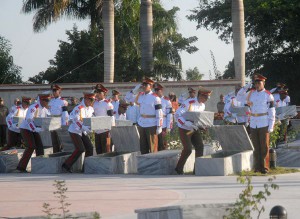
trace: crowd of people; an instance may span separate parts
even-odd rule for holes
[[[62,87],[56,84],[51,85],[51,91],[38,94],[36,101],[31,104],[31,98],[23,96],[21,101],[17,98],[10,110],[5,105],[0,97],[0,134],[2,150],[7,150],[20,145],[22,140],[25,145],[25,151],[17,167],[20,172],[25,172],[30,158],[35,149],[37,156],[44,154],[43,145],[40,134],[43,130],[35,125],[34,118],[51,116],[60,117],[62,126],[68,125],[68,131],[75,147],[73,152],[61,167],[69,173],[73,165],[84,151],[86,157],[93,155],[93,148],[95,147],[97,154],[107,153],[113,151],[113,144],[109,130],[103,129],[94,131],[95,142],[94,147],[88,135],[92,133],[91,128],[83,124],[83,118],[89,118],[95,116],[109,116],[113,127],[116,120],[130,120],[138,129],[140,137],[140,150],[142,154],[151,153],[167,149],[166,134],[172,130],[176,121],[183,148],[181,155],[175,170],[179,174],[183,174],[183,168],[194,147],[196,153],[196,157],[203,156],[203,147],[202,132],[206,128],[197,126],[191,121],[184,119],[184,112],[198,112],[205,111],[205,103],[210,97],[212,91],[203,87],[189,87],[186,93],[181,94],[177,100],[175,93],[171,92],[166,96],[163,85],[146,77],[142,82],[125,94],[123,99],[119,99],[121,94],[118,90],[112,90],[111,97],[107,98],[109,90],[100,83],[95,85],[92,92],[85,92],[79,102],[73,97],[70,104],[61,97]],[[243,87],[236,87],[235,91],[221,97],[217,105],[218,114],[229,124],[245,125],[248,129],[254,146],[254,170],[263,173],[268,173],[268,158],[269,134],[273,131],[275,120],[275,107],[286,106],[290,104],[287,87],[280,83],[274,89],[267,91],[264,86],[266,78],[260,74],[255,74],[252,82]],[[57,131],[51,131],[51,136],[54,154],[63,150]],[[231,112],[232,107],[242,107],[249,106],[246,114],[241,116]],[[19,127],[15,120],[15,117],[25,117]],[[6,126],[8,130],[7,144],[5,146]]]

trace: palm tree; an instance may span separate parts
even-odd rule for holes
[[[146,73],[148,74],[153,71],[153,27],[152,20],[153,22],[152,5],[152,0],[141,0],[140,15],[140,24],[141,44],[141,67],[144,74]]]
[[[22,10],[25,13],[30,13],[36,11],[34,18],[33,26],[34,32],[39,32],[46,29],[50,24],[59,20],[64,16],[79,19],[84,19],[90,16],[91,22],[91,28],[96,28],[97,24],[101,27],[100,21],[102,16],[103,25],[104,33],[104,82],[113,82],[114,78],[114,0],[26,0],[23,5]]]
[[[103,18],[104,38],[104,82],[106,83],[110,83],[114,82],[114,50],[115,52],[114,45],[114,38],[115,40],[114,33],[114,1],[112,0],[104,0],[103,5]]]
[[[243,0],[232,0],[232,23],[233,37],[234,57],[235,77],[236,79],[241,81],[241,82],[242,87],[245,83],[245,41],[244,20],[244,7]]]

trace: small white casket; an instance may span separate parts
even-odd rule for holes
[[[83,118],[83,125],[88,126],[89,126],[92,131],[99,130],[111,130],[112,122],[112,117],[108,116],[96,116],[98,117]]]

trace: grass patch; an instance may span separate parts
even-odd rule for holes
[[[284,174],[300,172],[300,169],[290,168],[281,167],[277,167],[274,169],[270,169],[268,173],[269,174],[263,174],[259,172],[254,172],[253,170],[249,171],[243,171],[238,175],[245,176],[262,176],[275,175]]]

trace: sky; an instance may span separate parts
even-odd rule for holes
[[[10,41],[12,47],[11,54],[14,59],[14,63],[22,68],[21,74],[25,82],[28,78],[38,74],[39,72],[44,71],[49,67],[49,60],[54,58],[56,52],[59,46],[59,40],[67,41],[65,32],[72,29],[75,23],[79,30],[88,29],[89,24],[89,20],[77,20],[63,19],[49,26],[45,31],[38,33],[33,32],[32,22],[34,14],[25,14],[21,13],[22,4],[23,0],[0,0],[0,35]],[[166,9],[170,9],[175,6],[181,8],[177,15],[177,19],[179,28],[178,32],[182,33],[184,37],[197,36],[198,40],[194,45],[199,49],[196,53],[190,54],[183,52],[182,55],[183,71],[192,68],[197,67],[202,74],[204,74],[204,79],[209,79],[209,69],[213,74],[213,65],[210,53],[210,49],[214,54],[218,70],[223,72],[228,63],[233,57],[233,44],[226,44],[220,40],[215,32],[202,29],[196,29],[196,22],[191,22],[185,16],[191,14],[190,10],[194,9],[198,4],[199,0],[161,0],[162,3]]]

